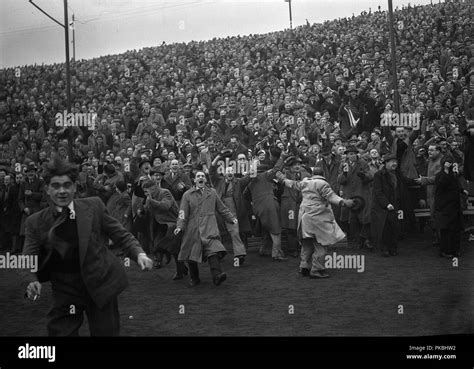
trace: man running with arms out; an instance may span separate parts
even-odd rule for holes
[[[326,253],[325,246],[331,245],[345,238],[345,235],[336,222],[333,213],[332,209],[328,204],[350,207],[354,206],[354,201],[344,199],[335,194],[326,180],[323,176],[323,171],[321,167],[314,167],[312,177],[297,181],[287,179],[283,173],[279,172],[276,174],[277,178],[285,184],[285,186],[296,189],[302,192],[302,200],[299,211],[297,233],[302,246],[301,251],[300,273],[304,276],[308,276],[313,279],[329,277],[324,267],[324,257]],[[309,262],[312,256],[312,263]]]

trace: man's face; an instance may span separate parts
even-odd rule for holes
[[[159,173],[155,172],[152,176],[152,180],[153,179],[155,183],[160,184],[161,181],[163,177],[161,173]]]
[[[205,186],[206,180],[205,174],[202,172],[197,172],[194,179],[195,183],[198,188],[202,188]]]
[[[5,186],[9,186],[11,183],[11,176],[9,175],[5,175],[4,178],[3,182]],[[2,183],[1,181],[0,184]]]
[[[370,152],[370,156],[372,159],[376,159],[379,158],[379,154],[377,150],[376,149],[372,149]]]
[[[170,164],[170,170],[173,172],[177,172],[179,167],[179,163],[178,160],[172,160]]]
[[[428,155],[430,159],[435,159],[439,156],[440,152],[436,147],[437,146],[429,146],[428,151]]]
[[[386,169],[390,171],[394,171],[396,170],[398,165],[397,160],[394,159],[387,161],[385,164]]]
[[[357,153],[353,152],[349,152],[348,151],[347,156],[350,162],[355,162],[357,159]]]
[[[225,171],[225,175],[228,180],[230,180],[234,178],[234,171],[233,167],[227,167]]]
[[[145,196],[149,197],[153,197],[154,194],[156,190],[156,185],[154,186],[152,186],[145,189],[143,191],[145,195]]]
[[[398,127],[396,130],[396,134],[399,139],[402,139],[406,138],[406,133],[404,128],[402,127]]]
[[[47,192],[51,199],[54,204],[59,207],[64,207],[68,206],[73,199],[76,191],[76,186],[69,176],[64,175],[60,176],[54,176],[51,180],[47,188]]]
[[[150,173],[151,167],[150,163],[147,162],[145,163],[141,166],[141,170],[143,174],[148,175]]]
[[[33,170],[28,170],[26,174],[27,174],[28,179],[31,181],[35,178],[36,172]]]
[[[301,164],[298,162],[295,163],[295,164],[291,166],[290,171],[293,173],[299,173],[301,170]]]

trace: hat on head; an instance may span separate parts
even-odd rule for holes
[[[358,141],[357,135],[352,135],[348,140],[348,142]]]
[[[220,155],[223,157],[228,158],[232,156],[234,152],[232,149],[224,149],[220,151]]]
[[[321,155],[327,155],[332,154],[332,150],[330,146],[326,145],[327,146],[323,146],[320,152]]]
[[[145,158],[142,158],[139,164],[139,168],[141,168],[142,165],[146,163],[150,163],[148,164],[152,165],[151,160],[147,157],[143,157]]]
[[[29,171],[37,171],[37,167],[34,162],[29,162],[26,168],[27,173]]]
[[[301,163],[302,161],[299,157],[293,156],[288,156],[284,161],[284,165],[287,166],[292,166],[297,163]]]
[[[150,170],[150,175],[156,174],[156,173],[160,174],[164,176],[166,173],[162,165],[157,165],[159,166],[152,167],[151,172]]]
[[[388,153],[383,156],[383,162],[385,163],[391,160],[398,160],[396,154]]]
[[[116,171],[115,166],[111,164],[106,164],[104,168],[104,172],[108,175],[114,174]]]
[[[344,153],[346,154],[350,152],[358,153],[359,152],[357,147],[353,145],[349,145],[346,149]]]

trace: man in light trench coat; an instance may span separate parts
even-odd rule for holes
[[[183,230],[183,237],[180,251],[178,257],[178,261],[188,261],[191,279],[189,286],[194,287],[200,283],[198,264],[203,261],[208,261],[214,284],[217,286],[226,280],[226,274],[221,271],[220,260],[226,254],[226,250],[220,239],[216,216],[216,212],[220,214],[229,223],[238,223],[236,216],[227,208],[217,194],[215,190],[206,186],[206,178],[204,172],[200,171],[195,174],[195,186],[185,192],[182,198],[177,221],[177,226],[174,232],[176,236]]]
[[[300,181],[289,180],[280,172],[276,173],[277,178],[285,184],[285,186],[296,189],[302,192],[302,200],[299,211],[298,222],[298,237],[302,245],[301,252],[300,273],[304,276],[308,276],[313,279],[326,278],[329,276],[324,267],[324,259],[326,252],[325,246],[331,245],[345,238],[345,235],[336,222],[331,206],[329,204],[350,207],[354,206],[354,201],[349,199],[344,199],[335,194],[326,180],[323,176],[323,171],[321,167],[315,167],[313,170],[313,175]]]

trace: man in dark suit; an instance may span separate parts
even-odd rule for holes
[[[176,265],[176,272],[172,280],[181,280],[188,271],[183,261],[178,261],[178,255],[180,250],[181,236],[177,237],[173,233],[176,227],[176,222],[178,215],[178,207],[171,193],[168,189],[161,188],[159,184],[152,180],[146,180],[142,186],[146,196],[145,209],[150,214],[151,232],[153,239],[153,248],[156,258],[155,263],[155,267],[160,268],[163,255],[167,257],[167,264],[173,255]]]
[[[170,188],[171,192],[179,207],[181,199],[184,193],[192,187],[191,181],[186,174],[179,170],[179,164],[178,160],[171,160],[170,167],[170,171],[164,176],[163,181],[167,183],[167,188]]]
[[[77,167],[56,156],[47,166],[44,177],[51,202],[50,206],[28,217],[26,221],[26,236],[23,255],[38,255],[39,267],[37,272],[29,275],[29,283],[26,290],[26,297],[35,300],[40,296],[42,282],[51,281],[53,296],[53,306],[48,315],[47,329],[50,336],[76,336],[83,321],[83,311],[87,314],[91,336],[119,336],[120,320],[117,297],[128,285],[128,280],[120,259],[114,256],[107,247],[108,237],[124,255],[136,261],[142,270],[152,268],[152,262],[143,251],[138,242],[119,222],[108,214],[102,201],[98,197],[79,199],[74,199],[76,189]]]
[[[404,176],[397,170],[398,164],[397,155],[389,153],[383,156],[384,166],[374,174],[373,183],[371,208],[372,232],[372,237],[376,244],[376,247],[382,252],[382,256],[386,257],[398,255],[397,246],[399,241],[401,217],[406,212],[407,206],[407,185],[414,185],[414,181]]]

